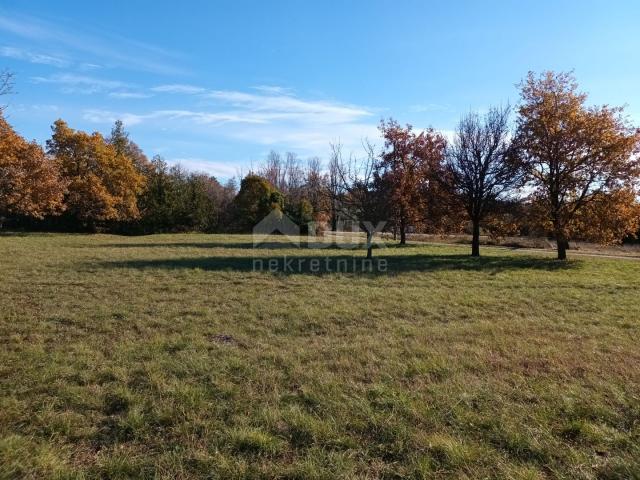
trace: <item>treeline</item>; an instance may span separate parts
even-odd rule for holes
[[[160,156],[149,160],[124,130],[122,122],[117,121],[108,137],[96,133],[90,134],[72,129],[63,120],[57,120],[52,127],[52,134],[44,149],[34,142],[28,142],[17,134],[4,118],[0,118],[0,169],[2,176],[0,187],[0,220],[5,226],[64,231],[107,231],[132,234],[161,232],[198,231],[214,232],[222,228],[226,211],[236,192],[233,182],[223,186],[213,177],[199,173],[189,172],[178,166],[169,166]]]
[[[637,233],[640,222],[638,195],[640,132],[624,117],[622,108],[587,106],[587,96],[579,91],[572,74],[546,72],[539,76],[530,73],[520,85],[521,100],[514,112],[509,106],[491,108],[484,114],[470,113],[461,119],[451,139],[432,129],[417,130],[390,120],[379,125],[384,144],[380,151],[366,142],[362,154],[345,153],[340,145],[331,145],[331,155],[324,167],[317,157],[303,162],[294,154],[271,153],[260,168],[241,179],[239,186],[232,180],[223,185],[213,176],[187,171],[178,166],[169,166],[160,156],[149,160],[117,121],[108,137],[74,130],[61,120],[55,122],[45,148],[18,135],[4,119],[0,117],[0,222],[12,227],[80,231],[106,231],[129,234],[187,231],[218,232],[247,232],[271,211],[282,212],[304,228],[320,230],[356,227],[367,234],[369,248],[377,231],[392,231],[403,244],[410,232],[457,233],[468,229],[472,234],[472,255],[479,255],[479,235],[537,234],[556,239],[559,258],[564,259],[571,238],[614,244]]]

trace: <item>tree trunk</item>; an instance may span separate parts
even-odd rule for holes
[[[473,220],[472,246],[472,250],[471,257],[480,257],[480,224],[479,220]]]
[[[400,232],[400,245],[406,245],[406,228],[403,227],[405,226],[402,226]]]
[[[569,243],[566,239],[562,238],[558,238],[557,240],[558,248],[558,260],[566,260],[567,258],[567,248],[569,247]]]
[[[557,255],[558,253],[557,259],[560,260],[566,260],[567,256],[566,252],[569,246],[569,243],[567,239],[562,236],[558,236],[556,237],[557,245]]]
[[[93,219],[89,219],[85,224],[88,231],[88,232],[93,234],[97,233],[97,225],[95,220]]]
[[[367,232],[367,259],[371,259],[372,257],[372,247],[373,233],[371,232]]]

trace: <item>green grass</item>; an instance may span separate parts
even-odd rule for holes
[[[0,235],[0,478],[297,478],[302,479],[375,478],[640,478],[640,261],[587,258],[560,264],[551,259],[486,248],[482,260],[467,258],[467,247],[422,245],[374,251],[388,260],[388,273],[253,273],[251,258],[287,255],[306,257],[362,255],[363,251],[291,249],[277,242],[254,252],[250,236],[166,235],[127,238],[102,235]]]

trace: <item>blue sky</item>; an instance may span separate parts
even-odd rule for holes
[[[66,119],[73,128],[107,133],[116,117],[123,119],[133,139],[151,156],[158,153],[170,161],[227,178],[260,163],[270,149],[297,152],[303,159],[316,154],[325,160],[330,142],[339,141],[355,151],[364,137],[379,143],[376,127],[381,118],[393,117],[402,123],[450,131],[463,113],[500,103],[517,103],[518,95],[515,85],[530,70],[574,70],[582,89],[590,93],[590,103],[624,105],[635,124],[640,123],[640,2],[505,2],[354,1],[115,1],[33,1],[0,3],[0,66],[16,73],[16,94],[8,98],[8,120],[25,136],[44,142],[56,117]]]

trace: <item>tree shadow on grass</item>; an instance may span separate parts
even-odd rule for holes
[[[368,261],[362,254],[347,255],[308,256],[300,255],[236,257],[219,256],[187,258],[131,260],[103,262],[100,266],[108,268],[149,269],[197,269],[209,271],[263,272],[282,275],[305,274],[327,275],[339,273],[344,274],[384,276],[408,272],[466,271],[484,272],[494,274],[510,271],[526,270],[559,271],[573,269],[579,266],[579,261],[560,262],[551,258],[523,256],[487,256],[476,258],[461,254],[457,255],[428,255],[424,254],[408,255],[379,255]]]
[[[52,236],[52,234],[47,232],[32,232],[12,231],[0,231],[0,238],[3,237],[35,237]]]
[[[151,247],[156,248],[193,248],[212,249],[216,248],[223,249],[252,249],[269,250],[292,249],[313,249],[332,250],[330,249],[352,250],[361,247],[363,243],[309,242],[301,242],[297,244],[286,242],[263,242],[256,245],[250,242],[169,242],[167,243],[119,243],[96,245],[96,248],[147,248]]]

